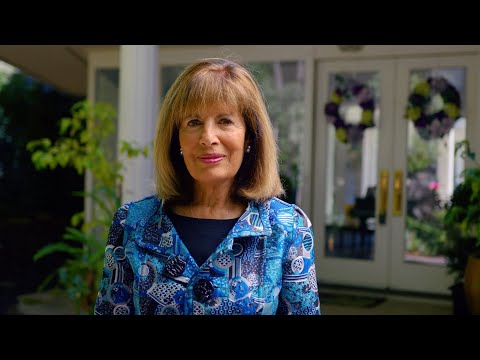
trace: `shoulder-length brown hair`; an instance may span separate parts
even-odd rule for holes
[[[175,81],[167,93],[160,110],[158,118],[154,148],[155,183],[157,195],[162,199],[184,202],[191,200],[193,179],[188,172],[180,152],[178,129],[182,119],[198,111],[200,112],[213,104],[225,104],[236,107],[246,122],[246,139],[250,147],[250,153],[245,153],[242,164],[236,176],[232,195],[248,200],[263,201],[274,196],[279,196],[285,193],[281,183],[278,167],[277,146],[261,90],[253,76],[245,67],[234,61],[218,58],[210,58],[201,60],[188,66]]]

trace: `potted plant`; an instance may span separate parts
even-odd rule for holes
[[[461,304],[455,303],[456,300],[466,303],[469,313],[480,314],[480,164],[475,158],[475,153],[471,151],[470,143],[466,140],[456,144],[455,153],[461,152],[461,157],[470,159],[475,166],[464,169],[462,182],[456,186],[450,200],[446,205],[446,212],[443,219],[446,236],[443,248],[443,252],[447,259],[447,268],[450,274],[454,274],[454,283],[451,288],[454,299],[454,305],[459,312],[463,313]],[[460,295],[465,294],[465,300],[454,297]]]

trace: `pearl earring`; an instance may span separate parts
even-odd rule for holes
[[[250,145],[248,145],[246,151],[246,153],[250,153],[251,149]]]
[[[183,156],[183,152],[181,148],[180,149],[180,156],[184,157]]]

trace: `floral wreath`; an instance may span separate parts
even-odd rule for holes
[[[335,126],[336,131],[335,134],[338,141],[345,143],[358,144],[363,138],[363,131],[368,128],[376,126],[375,125],[373,116],[375,107],[375,103],[370,90],[365,84],[356,84],[351,87],[352,88],[342,89],[338,87],[334,89],[325,107],[324,112],[327,118],[327,122]],[[351,98],[355,98],[358,105],[362,108],[361,121],[357,124],[349,124],[343,119],[339,112],[340,107],[343,101]]]
[[[461,102],[459,93],[455,87],[442,77],[429,77],[427,80],[418,82],[409,96],[405,115],[406,119],[412,121],[419,135],[425,140],[441,138],[449,132],[454,125],[455,121],[460,117]],[[427,109],[432,107],[432,98],[438,94],[441,98],[443,103],[441,109],[435,112],[427,114]]]

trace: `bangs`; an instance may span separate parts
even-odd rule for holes
[[[225,73],[208,71],[205,73],[198,73],[192,78],[188,87],[184,88],[184,96],[178,96],[182,101],[178,103],[176,109],[173,109],[173,113],[178,114],[176,121],[177,127],[182,119],[200,113],[215,105],[221,104],[227,107],[232,107],[241,113],[246,106],[248,97],[245,92],[245,89],[237,81],[236,83],[230,79],[225,77]]]

